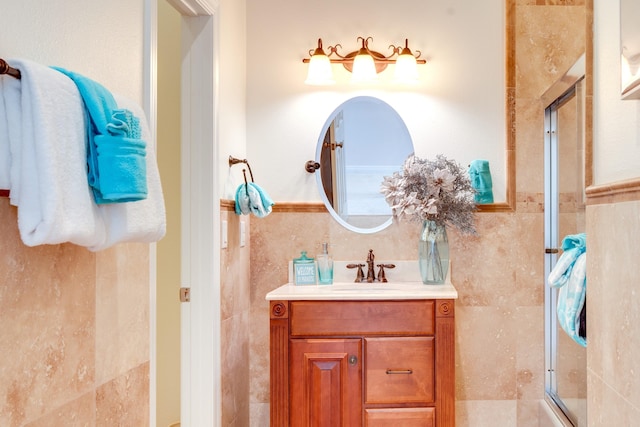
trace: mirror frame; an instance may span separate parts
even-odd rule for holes
[[[514,212],[516,207],[516,157],[515,152],[516,130],[516,74],[515,70],[516,66],[515,62],[516,58],[515,53],[515,18],[516,0],[505,0],[505,120],[505,202],[501,202],[489,204],[481,204],[477,205],[477,212]]]

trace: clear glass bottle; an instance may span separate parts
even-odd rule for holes
[[[316,257],[318,273],[318,283],[321,285],[329,285],[333,283],[333,260],[328,253],[328,243],[322,243],[323,252]]]

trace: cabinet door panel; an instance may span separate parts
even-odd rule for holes
[[[386,409],[367,409],[365,416],[365,427],[434,427],[435,425],[435,408],[402,408]]]
[[[290,368],[290,427],[302,426],[309,427],[324,427],[359,426],[362,422],[362,400],[361,339],[291,339],[290,344],[291,363]]]
[[[366,372],[366,403],[417,403],[428,404],[435,401],[435,380],[434,341],[433,337],[396,337],[392,338],[365,338]]]

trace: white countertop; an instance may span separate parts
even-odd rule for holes
[[[419,299],[457,299],[458,295],[457,291],[450,281],[450,271],[447,276],[446,283],[437,285],[424,285],[419,276],[419,270],[416,262],[410,261],[391,262],[396,264],[396,269],[385,270],[389,282],[385,283],[376,282],[370,283],[366,282],[358,283],[353,282],[356,272],[352,270],[345,271],[345,262],[334,262],[334,285],[294,285],[290,267],[289,282],[266,294],[266,300],[396,300]]]
[[[270,292],[266,296],[266,300],[395,300],[418,299],[455,299],[459,296],[454,286],[450,283],[438,285],[426,285],[421,282],[375,283],[346,283],[342,282],[331,285],[297,285],[290,283],[285,284]]]

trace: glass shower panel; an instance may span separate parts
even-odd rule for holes
[[[562,239],[567,235],[585,232],[584,178],[584,80],[580,80],[567,92],[547,108],[546,114],[547,138],[545,150],[546,154],[547,176],[545,212],[546,221],[547,273],[551,271],[562,251],[560,250]],[[546,299],[547,321],[547,345],[549,349],[547,353],[547,393],[575,426],[586,426],[586,349],[580,346],[567,335],[556,320],[557,289],[549,288],[545,282],[548,295]]]

